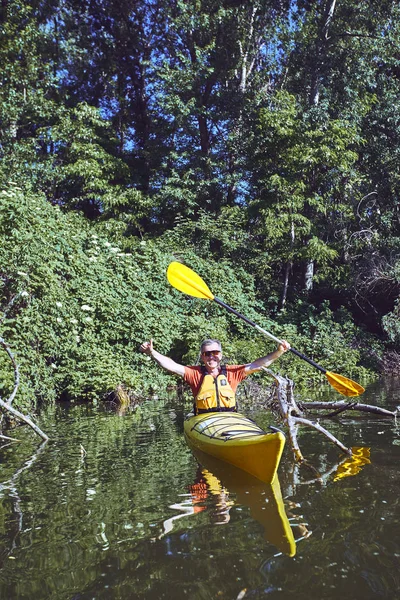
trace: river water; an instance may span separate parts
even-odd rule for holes
[[[309,462],[321,472],[322,484],[309,469],[295,469],[287,443],[279,469],[279,481],[273,488],[221,468],[221,464],[200,464],[186,445],[183,435],[183,420],[188,408],[173,397],[145,402],[137,412],[119,412],[103,406],[59,405],[42,413],[37,423],[52,439],[41,446],[35,436],[23,426],[10,433],[22,441],[0,448],[0,598],[10,600],[115,600],[176,598],[237,600],[241,598],[359,600],[400,598],[400,424],[390,419],[352,413],[322,423],[346,445],[357,448],[354,460],[342,462],[339,450],[314,430],[304,430],[299,443]],[[386,380],[369,385],[362,401],[394,410],[400,403],[400,381]],[[263,427],[273,423],[270,415],[260,410],[250,415]]]

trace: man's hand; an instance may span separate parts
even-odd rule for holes
[[[163,368],[170,372],[180,376],[184,378],[185,371],[185,367],[176,362],[167,356],[165,356],[160,353],[153,348],[153,341],[151,338],[150,341],[143,342],[140,347],[140,351],[147,355],[151,357]]]
[[[140,351],[148,355],[149,356],[151,356],[153,352],[153,341],[152,339],[149,341],[143,342],[140,347]]]
[[[278,351],[282,354],[290,350],[290,344],[285,340],[281,340],[282,343],[278,345]]]

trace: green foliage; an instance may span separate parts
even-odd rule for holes
[[[53,200],[69,208],[80,209],[90,217],[112,217],[123,212],[127,221],[137,227],[145,213],[142,208],[148,205],[140,192],[126,185],[130,175],[128,165],[119,157],[113,156],[110,152],[112,144],[116,145],[113,130],[110,123],[101,118],[99,110],[83,102],[72,109],[67,111],[51,129],[51,139],[57,147],[54,159],[56,168],[53,172],[53,182],[47,186],[47,192],[51,191]]]
[[[299,300],[290,310],[281,312],[278,319],[292,344],[304,354],[328,370],[350,377],[362,379],[372,377],[369,369],[377,366],[369,355],[372,347],[379,348],[379,343],[371,336],[365,335],[355,325],[349,312],[343,309],[332,311],[327,301],[323,302],[318,309]],[[324,376],[306,363],[297,359],[291,359],[290,368],[293,378],[297,382],[324,381]],[[360,369],[360,363],[366,366]]]
[[[0,179],[21,175],[21,181],[28,177],[34,183],[40,180],[47,168],[46,143],[43,137],[46,125],[54,121],[60,106],[55,102],[56,82],[53,69],[49,59],[54,49],[50,33],[40,26],[40,17],[30,4],[11,1],[3,5],[1,11],[1,30],[0,61],[2,65],[2,79],[0,89],[1,153]]]
[[[169,286],[164,273],[173,256],[153,243],[123,237],[124,225],[116,220],[94,225],[77,213],[64,213],[57,207],[51,207],[42,196],[24,193],[14,185],[0,193],[0,222],[1,306],[4,313],[1,334],[10,345],[21,368],[21,392],[18,398],[20,403],[33,402],[37,399],[48,402],[60,398],[104,398],[121,383],[135,394],[166,384],[167,376],[147,357],[138,352],[139,343],[152,337],[160,352],[171,353],[175,359],[196,362],[199,343],[205,337],[218,337],[227,342],[227,350],[233,357],[236,339],[250,338],[252,334],[244,324],[230,314],[222,314],[217,305],[186,298]],[[228,263],[220,263],[218,269],[187,251],[185,258],[189,264],[203,274],[215,291],[257,321],[257,307],[251,277],[243,271],[233,271]],[[13,386],[11,364],[2,356],[0,378],[4,397]]]
[[[8,311],[2,330],[3,336],[11,346],[22,369],[22,395],[25,400],[35,397],[50,400],[63,396],[67,398],[104,396],[122,382],[131,390],[137,390],[141,372],[146,366],[146,358],[137,353],[139,342],[152,335],[157,339],[160,349],[170,347],[172,338],[179,333],[179,319],[169,312],[173,303],[164,274],[169,260],[149,244],[133,240],[129,252],[112,242],[101,232],[97,233],[84,218],[75,213],[63,214],[58,207],[52,207],[40,196],[24,195],[16,187],[3,191],[0,197],[2,309]],[[10,381],[9,367],[6,380]]]
[[[10,345],[21,368],[21,389],[17,401],[24,403],[40,400],[47,402],[60,398],[104,398],[120,384],[137,394],[165,385],[168,378],[153,362],[137,351],[141,341],[153,337],[156,348],[186,363],[197,363],[200,340],[210,337],[220,338],[229,362],[248,362],[271,351],[274,346],[236,317],[220,308],[217,304],[185,297],[166,283],[165,271],[172,257],[165,245],[122,237],[123,225],[117,221],[94,225],[76,213],[63,214],[59,208],[50,206],[42,197],[23,193],[14,186],[0,193],[0,224],[1,304],[4,315],[1,334]],[[252,277],[241,269],[233,270],[228,262],[220,261],[217,269],[213,262],[201,259],[188,250],[182,258],[207,281],[214,293],[269,331],[294,340],[307,350],[308,330],[296,330],[287,323],[281,326],[262,315],[262,306],[257,302]],[[326,347],[334,348],[332,360],[347,370],[354,368],[359,354],[348,350],[349,335],[327,340],[333,325],[328,313],[321,315],[320,328],[326,327],[323,334],[313,335],[313,355],[324,356]],[[3,397],[11,391],[13,383],[11,365],[3,355],[0,364],[0,377]],[[295,362],[285,361],[285,368],[292,369]],[[115,238],[123,242],[116,246]]]
[[[385,283],[392,282],[392,288],[394,283],[398,298],[395,302],[393,310],[387,313],[382,319],[383,328],[389,339],[397,348],[400,346],[400,324],[399,320],[400,310],[400,299],[399,295],[400,279],[400,262],[396,261],[393,269],[391,269],[390,278],[388,277]]]
[[[301,277],[302,271],[301,265],[310,260],[316,263],[318,280],[322,282],[330,275],[329,267],[339,257],[338,232],[341,223],[352,223],[354,216],[352,204],[347,201],[346,191],[355,185],[354,164],[358,155],[351,149],[357,138],[357,131],[348,121],[330,118],[321,114],[317,122],[299,105],[294,96],[283,91],[276,93],[269,106],[260,110],[258,130],[260,140],[257,144],[255,168],[253,172],[256,198],[249,206],[257,230],[265,240],[263,247],[268,248],[272,267],[279,272],[283,263],[288,261],[298,267],[297,272]],[[295,281],[297,291],[303,287],[303,281]]]
[[[198,210],[198,218],[195,222],[192,218],[179,214],[175,219],[175,226],[163,235],[163,239],[172,252],[178,252],[189,243],[196,255],[206,259],[211,256],[220,259],[243,259],[246,254],[246,247],[250,237],[246,232],[246,214],[238,205],[233,207],[223,207],[219,213],[215,215],[202,209]]]

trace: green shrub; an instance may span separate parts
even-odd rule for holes
[[[200,340],[210,337],[220,338],[230,362],[246,363],[273,350],[276,346],[242,321],[213,302],[187,297],[171,287],[166,280],[166,268],[172,260],[182,260],[202,276],[216,295],[278,337],[285,337],[309,356],[349,375],[357,371],[358,349],[350,349],[355,330],[351,322],[339,323],[326,307],[315,315],[309,307],[306,319],[303,306],[275,322],[262,314],[263,307],[256,297],[253,278],[242,269],[235,269],[226,261],[215,262],[199,258],[189,248],[174,256],[166,240],[148,241],[126,236],[126,226],[119,221],[90,222],[77,212],[63,213],[58,206],[52,206],[40,195],[24,193],[14,185],[0,192],[0,307],[3,312],[0,334],[9,344],[20,366],[21,383],[16,402],[20,405],[35,405],[37,401],[49,403],[61,398],[72,400],[105,398],[121,384],[134,395],[153,393],[172,379],[137,349],[143,340],[153,338],[156,349],[186,364],[197,362]],[[317,373],[292,355],[287,355],[275,365],[278,370],[302,381],[313,380]],[[0,393],[5,399],[13,388],[13,368],[3,351],[0,355]]]

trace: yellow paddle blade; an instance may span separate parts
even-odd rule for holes
[[[192,270],[183,264],[176,262],[172,262],[167,269],[167,277],[170,284],[180,291],[188,295],[205,299],[213,300],[214,296],[202,278]]]
[[[352,397],[361,395],[365,390],[362,386],[355,382],[343,376],[327,371],[325,374],[329,382],[339,393],[348,397]]]

